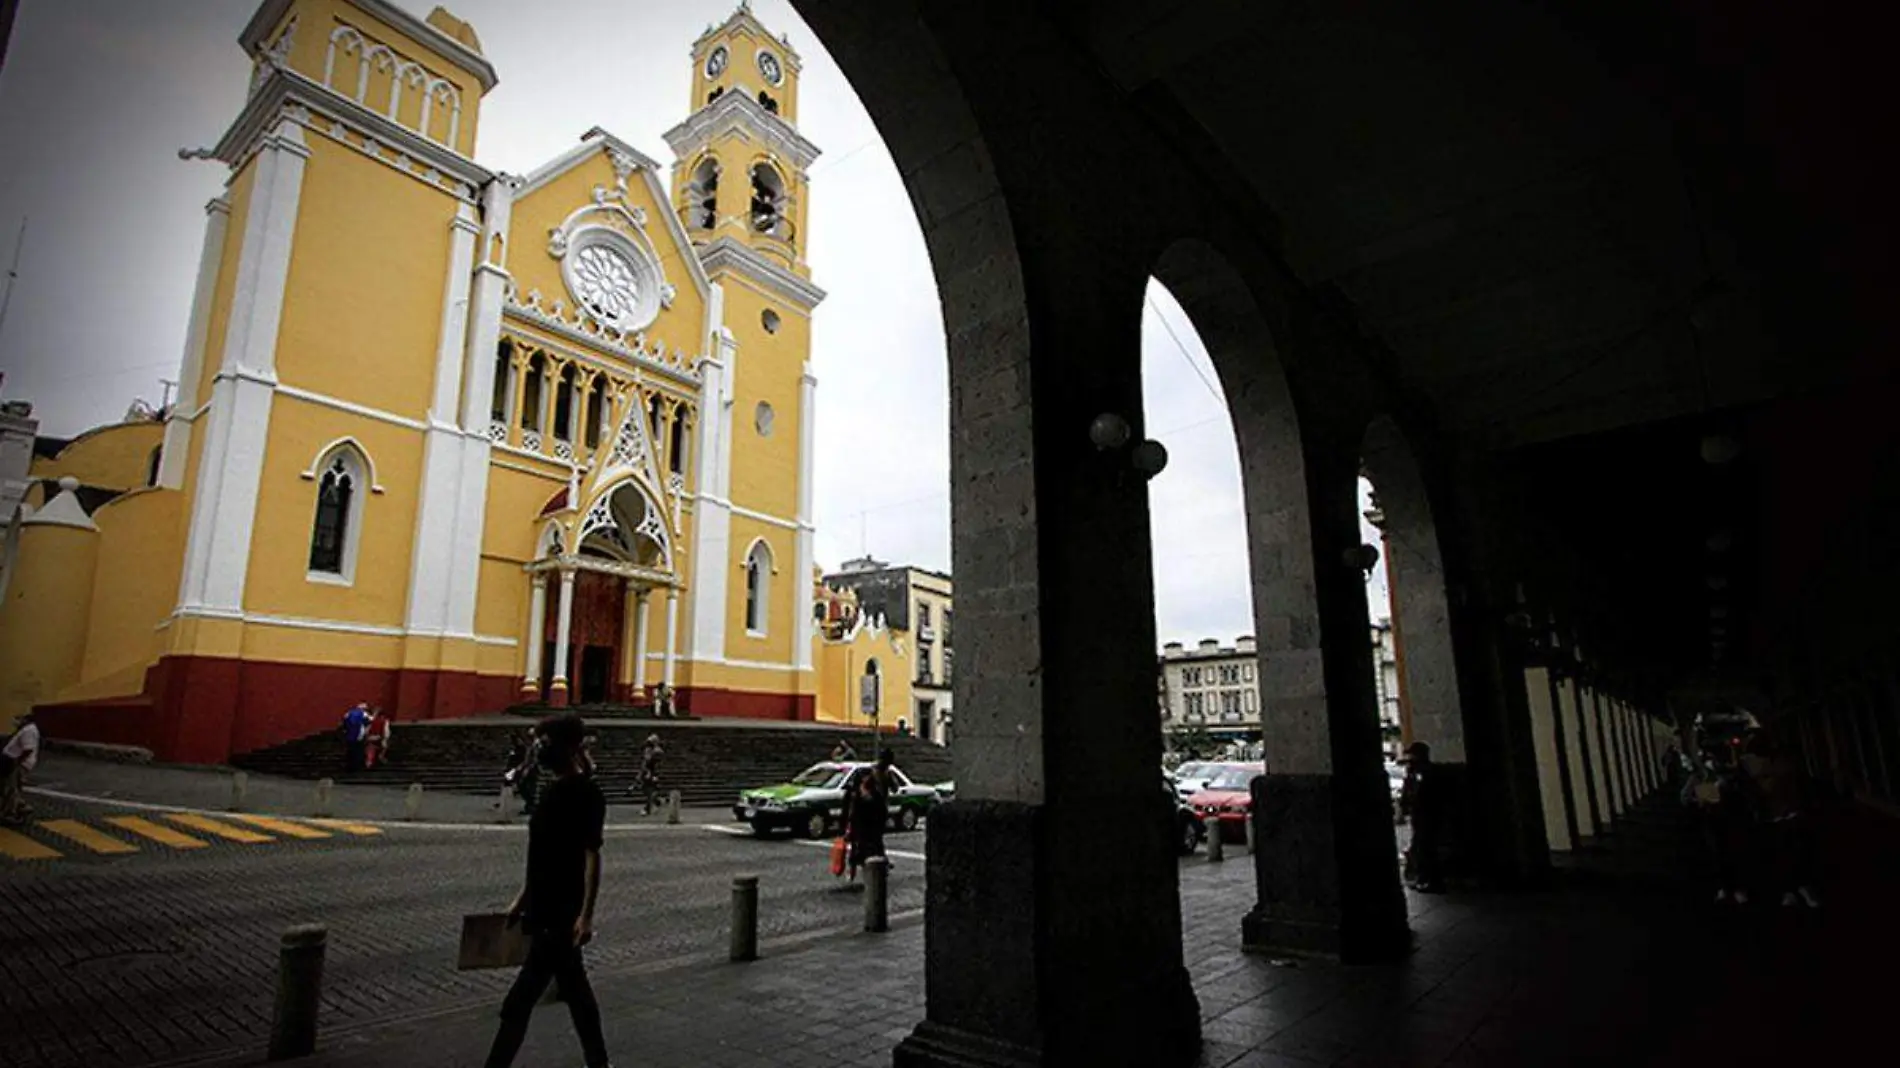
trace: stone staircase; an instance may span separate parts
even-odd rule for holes
[[[605,719],[589,719],[598,779],[610,799],[623,797],[638,775],[641,748],[648,734],[658,734],[667,751],[662,770],[662,790],[679,789],[685,805],[729,805],[743,788],[781,782],[826,757],[840,738],[848,737],[863,759],[872,758],[867,731],[803,725],[760,725],[750,722]],[[349,778],[351,782],[402,787],[419,782],[429,791],[490,795],[497,794],[512,738],[529,730],[531,719],[397,723],[389,762]],[[343,781],[343,748],[338,731],[332,730],[233,758],[233,765],[251,772],[311,780],[328,777]],[[892,749],[898,767],[915,781],[928,784],[948,779],[952,773],[948,750],[928,741],[885,734],[879,743]]]

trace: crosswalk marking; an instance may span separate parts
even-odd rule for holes
[[[332,837],[330,832],[305,825],[267,816],[244,814],[231,814],[231,819],[254,825],[287,837],[306,839],[326,839]]]
[[[107,835],[80,821],[68,818],[40,821],[39,826],[63,837],[75,841],[94,853],[112,855],[138,852],[138,847]]]
[[[62,854],[25,835],[0,827],[0,854],[19,860],[58,859]]]
[[[170,820],[186,827],[232,841],[247,844],[259,844],[275,841],[269,836],[201,815],[186,813],[169,814]]]
[[[342,831],[348,834],[360,836],[370,836],[382,834],[382,829],[371,825],[342,820],[328,819],[312,819],[307,822],[320,826]]]
[[[104,821],[151,840],[179,849],[197,849],[207,847],[208,843],[181,833],[171,828],[137,816],[105,816]]]

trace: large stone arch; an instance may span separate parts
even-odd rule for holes
[[[1409,709],[1411,738],[1430,744],[1434,761],[1462,766],[1466,760],[1464,728],[1451,635],[1444,563],[1424,475],[1404,433],[1390,416],[1381,414],[1366,427],[1361,458],[1383,514],[1382,528],[1388,580],[1391,585],[1404,699]]]
[[[1396,850],[1379,758],[1379,736],[1359,553],[1357,502],[1358,445],[1342,432],[1351,422],[1313,410],[1312,396],[1333,403],[1331,375],[1284,358],[1256,282],[1209,240],[1183,239],[1170,244],[1155,261],[1154,276],[1174,294],[1201,336],[1225,391],[1240,453],[1252,584],[1266,771],[1255,787],[1257,904],[1243,923],[1243,940],[1250,947],[1296,949],[1358,959],[1385,958],[1403,950],[1409,936],[1395,858]]]

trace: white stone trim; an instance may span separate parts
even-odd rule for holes
[[[208,324],[218,275],[221,270],[231,204],[222,198],[215,198],[206,204],[206,225],[181,361],[178,383],[179,396],[167,418],[157,485],[170,489],[182,489],[196,412],[188,416],[181,411],[187,397],[198,397],[203,375],[204,356],[208,338]]]
[[[279,382],[274,391],[288,397],[420,432],[429,428],[425,422]]]
[[[489,461],[491,466],[526,474],[557,482],[566,482],[566,472],[549,470],[511,463],[504,460],[495,459],[491,457]],[[551,464],[553,460],[512,447],[498,444],[492,447],[497,451],[533,457],[537,459],[546,459]]]
[[[721,666],[752,670],[779,672],[807,672],[811,670],[791,662],[774,663],[727,657],[723,656],[709,656],[681,657],[682,661],[695,664],[713,664]],[[664,653],[653,650],[646,655],[648,660],[663,659]]]
[[[769,111],[754,98],[741,90],[725,92],[668,131],[663,136],[678,159],[694,158],[698,150],[727,133],[737,131],[750,141],[761,142],[771,151],[789,161],[799,171],[806,171],[822,152],[780,114]]]
[[[275,68],[257,90],[212,151],[214,157],[236,168],[260,147],[267,133],[284,119],[315,128],[424,182],[464,199],[473,199],[476,190],[488,183],[495,175],[448,145],[429,139],[339,92],[289,68]],[[338,129],[354,131],[366,141],[359,146],[338,135]],[[394,158],[381,154],[387,149]]]
[[[414,40],[432,49],[459,68],[473,75],[485,91],[494,88],[498,81],[495,69],[490,61],[466,45],[388,0],[346,0],[350,4]],[[265,0],[242,30],[239,41],[249,55],[258,56],[271,30],[282,20],[293,0]]]
[[[285,117],[257,137],[253,184],[246,211],[218,376],[214,379],[206,441],[202,449],[192,510],[187,520],[187,553],[181,576],[179,605],[238,610],[242,608],[275,386],[275,355],[307,157],[301,126]]]
[[[475,634],[473,639],[476,644],[503,647],[515,647],[519,645],[518,639],[512,637]]]
[[[700,256],[709,275],[728,270],[763,286],[771,295],[791,302],[800,309],[814,309],[827,295],[823,289],[772,261],[761,253],[728,234],[717,237],[701,250]]]
[[[380,495],[385,491],[376,474],[373,460],[365,446],[354,436],[346,435],[330,441],[317,450],[310,466],[300,473],[301,479],[313,481],[319,477],[325,460],[338,448],[346,446],[352,448],[363,461],[370,491]]]

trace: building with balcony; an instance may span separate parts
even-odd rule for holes
[[[1232,645],[1223,645],[1215,639],[1203,639],[1191,650],[1179,642],[1167,643],[1159,660],[1161,717],[1164,731],[1170,735],[1204,732],[1214,741],[1256,741],[1260,727],[1260,699],[1257,678],[1257,651],[1253,636],[1239,636]]]

